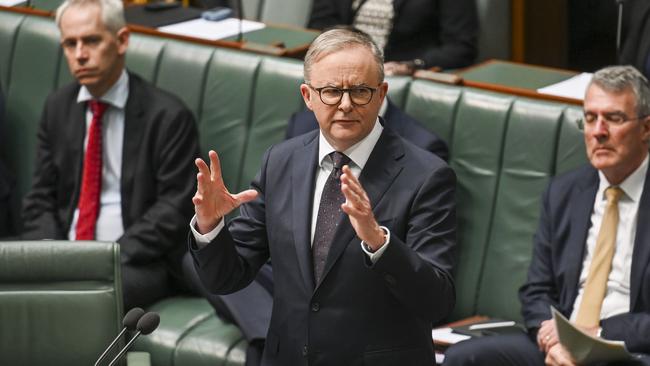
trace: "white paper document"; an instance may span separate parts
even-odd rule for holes
[[[26,4],[26,0],[0,0],[0,6],[11,7],[21,4]]]
[[[210,21],[200,18],[164,26],[157,29],[162,32],[211,40],[217,40],[237,35],[239,32],[239,24],[240,20],[235,18],[230,18],[219,21]],[[248,32],[264,28],[266,26],[262,23],[246,20],[241,20],[241,27],[242,33]]]
[[[583,100],[585,95],[586,89],[593,75],[592,73],[582,73],[566,80],[544,87],[537,90],[539,93],[563,97],[581,100]]]
[[[436,328],[432,330],[432,337],[433,341],[437,341],[446,343],[450,344],[454,344],[471,338],[470,336],[466,335],[458,334],[453,332],[452,328],[447,327],[445,328]]]

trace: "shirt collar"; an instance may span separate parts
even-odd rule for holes
[[[100,101],[105,102],[122,110],[125,107],[128,96],[129,80],[127,71],[123,69],[121,74],[117,81],[104,95],[99,98]],[[86,86],[81,86],[78,94],[77,101],[78,103],[90,101],[93,97]]]
[[[641,165],[620,184],[619,186],[626,196],[634,202],[638,202],[640,200],[645,182],[646,174],[647,174],[649,157],[647,155]],[[604,192],[611,185],[608,181],[603,172],[599,170],[599,176],[600,180],[599,187],[599,191],[601,199],[606,199]]]
[[[343,152],[347,156],[351,159],[352,162],[361,169],[364,167],[373,149],[381,135],[383,128],[377,119],[371,132],[361,140]],[[327,142],[321,130],[319,134],[319,166],[323,167],[323,159],[336,150]]]

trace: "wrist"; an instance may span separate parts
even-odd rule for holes
[[[372,240],[364,241],[367,250],[371,252],[375,252],[376,251],[383,246],[386,242],[387,232],[383,229],[381,227],[377,226],[375,232],[376,235],[373,235],[373,239]]]

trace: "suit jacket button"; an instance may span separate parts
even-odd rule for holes
[[[308,355],[308,346],[306,345],[304,345],[302,349],[302,355],[305,357],[309,356]]]
[[[318,302],[314,302],[311,307],[311,310],[314,312],[318,312],[320,310],[320,306]]]
[[[386,274],[384,277],[385,280],[389,285],[394,286],[396,283],[396,278],[389,274]]]

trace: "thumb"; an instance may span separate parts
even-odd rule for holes
[[[243,191],[232,196],[237,201],[237,206],[241,206],[240,205],[248,202],[253,200],[258,197],[258,193],[256,190],[252,189],[248,189],[248,190]]]

